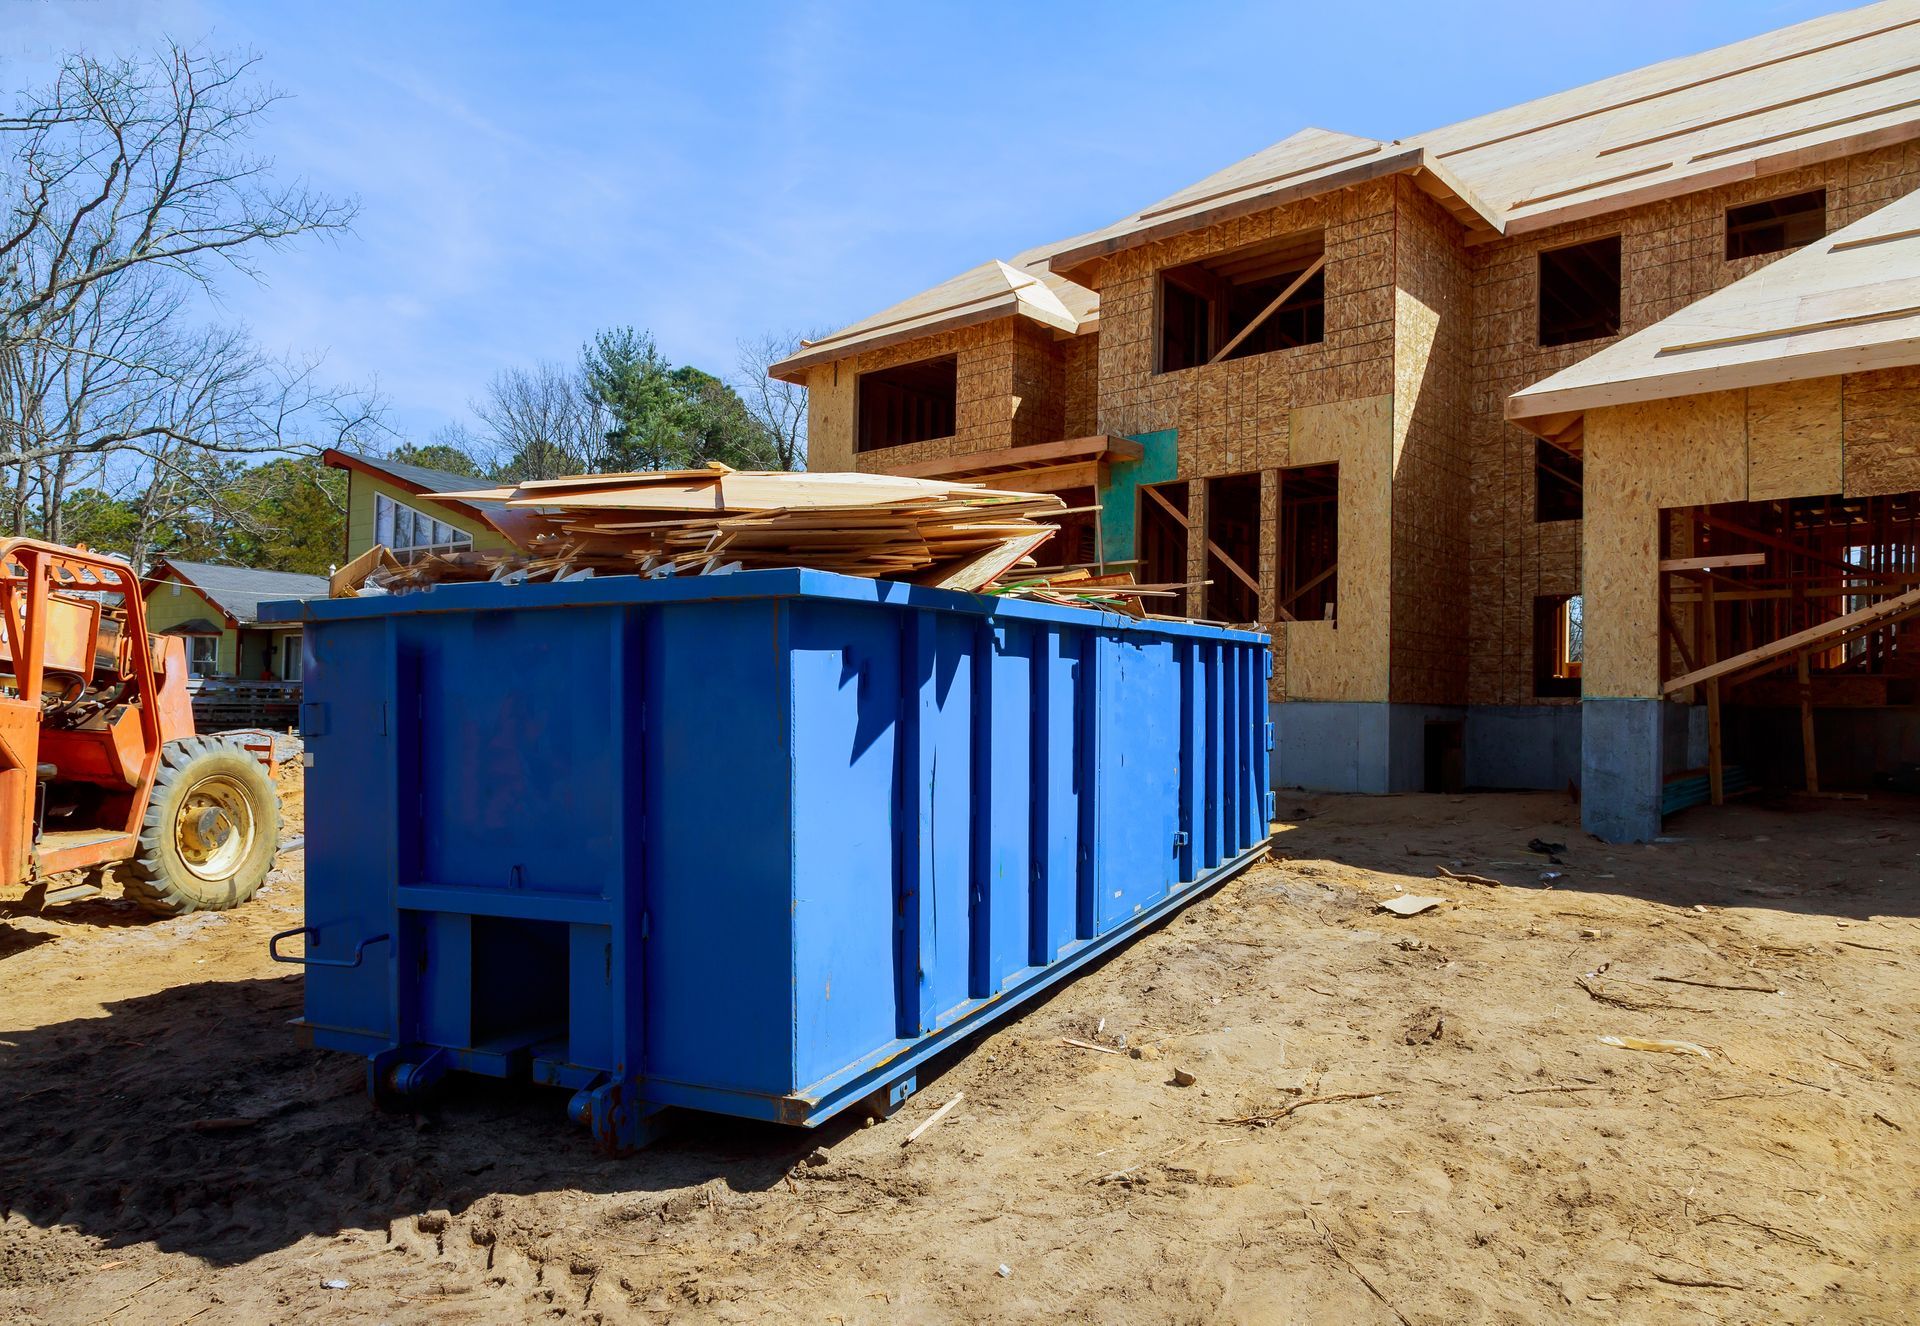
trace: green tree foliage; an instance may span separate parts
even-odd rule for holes
[[[424,444],[401,444],[389,451],[389,458],[396,461],[483,480],[488,477],[484,466],[465,450],[450,443],[437,441]]]
[[[742,469],[770,468],[776,464],[776,449],[765,427],[748,409],[738,393],[723,380],[690,365],[672,366],[658,351],[650,335],[626,327],[600,332],[582,353],[582,375],[589,402],[606,416],[604,469],[639,470],[693,468],[715,460]]]

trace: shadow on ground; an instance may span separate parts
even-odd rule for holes
[[[1433,883],[1435,893],[1449,891],[1438,866],[1482,875],[1514,888],[1623,895],[1680,908],[1757,908],[1846,919],[1920,916],[1920,797],[1876,791],[1868,800],[1815,800],[1784,794],[1750,796],[1720,807],[1699,806],[1668,817],[1660,844],[1605,845],[1581,830],[1578,804],[1565,794],[1484,794],[1322,798],[1283,790],[1277,810],[1286,828],[1273,839],[1279,860],[1324,860]],[[1564,847],[1550,856],[1529,848],[1535,842]]]
[[[108,1016],[55,1023],[0,1040],[0,1077],[8,1086],[0,1111],[5,1157],[0,1163],[0,1199],[6,1210],[45,1228],[60,1223],[119,1247],[143,1241],[227,1265],[312,1236],[352,1227],[378,1229],[394,1218],[442,1208],[458,1215],[483,1196],[565,1189],[647,1196],[721,1179],[740,1192],[776,1185],[810,1151],[860,1124],[850,1113],[814,1132],[696,1115],[680,1116],[667,1138],[633,1157],[606,1158],[564,1114],[567,1092],[473,1078],[452,1078],[432,1117],[382,1114],[367,1102],[360,1059],[301,1047],[287,1022],[299,1013],[301,985],[296,977],[191,984],[107,1005]]]

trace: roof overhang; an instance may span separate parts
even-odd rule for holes
[[[1048,270],[1082,284],[1091,284],[1097,264],[1113,255],[1227,221],[1319,196],[1382,177],[1409,173],[1473,231],[1499,234],[1502,221],[1425,147],[1378,143],[1372,150],[1354,152],[1350,159],[1296,168],[1228,187],[1169,207],[1160,205],[1047,257]]]
[[[1002,262],[995,262],[1006,284],[977,294],[919,309],[909,300],[895,319],[863,322],[814,342],[803,342],[799,350],[768,368],[770,378],[804,386],[809,369],[852,356],[1007,317],[1022,316],[1070,336],[1081,329],[1081,323],[1041,277]]]

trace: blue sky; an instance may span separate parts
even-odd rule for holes
[[[260,135],[283,174],[361,201],[355,234],[267,258],[262,283],[226,287],[219,316],[245,321],[271,347],[323,354],[336,377],[379,381],[401,434],[422,440],[442,422],[469,420],[467,404],[501,367],[572,356],[597,328],[624,323],[650,329],[669,358],[730,374],[742,336],[843,325],[985,259],[1097,227],[1309,124],[1391,139],[1834,10],[1833,0],[1465,0],[1461,3],[1077,4],[489,4],[239,3],[235,0],[0,0],[0,83],[9,93],[64,47],[125,48],[170,35],[258,53],[264,78],[289,94]]]

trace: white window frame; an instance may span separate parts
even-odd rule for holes
[[[450,553],[472,548],[472,537],[435,516],[381,493],[376,493],[374,501],[374,534],[376,543],[384,545],[403,563],[428,553]]]
[[[212,677],[217,675],[220,636],[195,635],[188,637],[188,651],[189,677]]]

